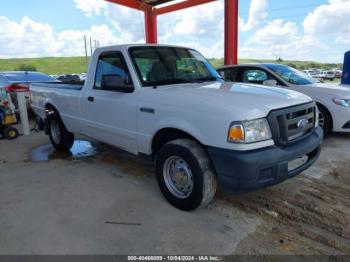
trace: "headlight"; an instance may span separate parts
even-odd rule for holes
[[[335,104],[345,107],[350,107],[350,99],[340,99],[334,98],[332,99]]]
[[[271,131],[268,123],[266,119],[260,119],[256,120],[242,122],[235,122],[231,124],[228,134],[228,142],[235,143],[251,143],[263,141],[268,140],[272,138]]]

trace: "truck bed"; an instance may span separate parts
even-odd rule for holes
[[[80,91],[82,90],[84,84],[83,82],[73,83],[69,83],[69,84],[61,82],[53,82],[47,83],[48,82],[44,83],[37,83],[33,84],[33,86],[38,87],[52,88],[59,89],[66,89]]]

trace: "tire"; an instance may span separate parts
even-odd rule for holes
[[[4,132],[5,137],[10,140],[16,139],[18,137],[19,133],[18,129],[14,128],[15,127],[7,126],[9,127],[5,127]]]
[[[321,105],[318,104],[319,114],[320,126],[322,127],[325,136],[329,134],[331,132],[332,126],[332,119],[329,113],[325,107]]]
[[[206,152],[202,146],[192,140],[184,139],[179,139],[170,142],[162,147],[158,155],[156,163],[157,178],[160,189],[164,196],[172,205],[181,210],[190,211],[202,206],[207,206],[215,196],[217,184],[216,175]]]
[[[61,151],[69,151],[73,145],[74,143],[74,134],[67,131],[61,119],[57,113],[52,113],[54,114],[49,115],[47,119],[48,131],[49,136],[52,144],[55,148],[56,150]]]

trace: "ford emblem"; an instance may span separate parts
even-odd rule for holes
[[[310,122],[306,119],[302,119],[297,123],[297,127],[300,129],[302,129],[306,127],[309,123]]]

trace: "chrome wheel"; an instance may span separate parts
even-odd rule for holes
[[[319,112],[319,126],[323,129],[324,129],[325,123],[325,118],[322,112]]]
[[[163,170],[163,175],[166,187],[171,193],[178,198],[183,199],[187,198],[192,192],[194,183],[193,182],[193,175],[190,167],[185,160],[177,156],[173,156],[168,158],[165,162]]]
[[[57,120],[52,120],[51,123],[50,129],[52,140],[53,140],[55,144],[60,144],[61,140],[61,132],[59,124]]]

